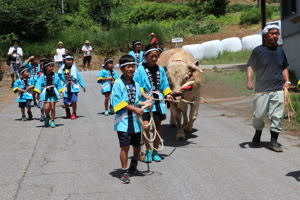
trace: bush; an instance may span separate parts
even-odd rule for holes
[[[143,4],[137,5],[124,5],[116,8],[112,10],[111,14],[109,17],[110,25],[112,28],[118,26],[123,26],[129,24],[136,24],[148,21],[160,21],[172,19],[183,19],[189,16],[194,14],[190,7],[183,4],[162,3],[148,2],[144,2]]]
[[[207,0],[198,2],[197,0],[189,4],[194,10],[197,15],[199,19],[203,16],[205,16],[211,14],[212,14],[218,17],[225,15],[226,11],[226,8],[229,2],[228,0]]]
[[[0,57],[5,57],[5,59],[9,48],[11,45],[11,41],[18,38],[17,37],[15,34],[12,33],[10,34],[0,36],[0,42],[1,46],[0,51]]]
[[[235,3],[237,4],[228,5],[226,9],[226,12],[231,13],[233,13],[245,11],[249,10],[255,7],[257,7],[257,5],[251,4],[243,4]]]
[[[49,37],[53,36],[56,34],[60,27],[59,13],[60,11],[57,7],[58,5],[56,1],[40,0],[30,0],[32,1],[24,0],[13,0],[15,1],[0,0],[0,35],[5,35],[13,33],[17,35],[21,39],[32,40],[38,40]]]
[[[80,30],[71,27],[63,30],[53,39],[48,40],[43,42],[25,42],[21,45],[24,51],[24,56],[27,57],[33,55],[40,57],[48,57],[52,58],[55,52],[56,46],[57,41],[63,41],[66,49],[74,54],[78,54],[81,52],[81,48],[85,40],[90,40],[94,49],[96,54],[100,54],[110,56],[120,51],[124,52],[128,52],[132,41],[136,39],[142,40],[143,44],[147,44],[149,41],[148,33],[153,32],[157,33],[160,42],[164,42],[164,33],[163,29],[159,24],[155,23],[151,23],[151,24],[135,26],[130,26],[113,29],[107,31],[99,30],[95,31],[89,30]],[[6,50],[8,50],[8,46]]]
[[[198,26],[193,27],[190,31],[192,34],[205,34],[218,32],[220,30],[220,26],[216,24],[210,24],[208,25],[200,27]]]
[[[246,25],[256,24],[260,22],[261,20],[261,13],[260,8],[256,7],[255,7],[251,9],[242,13],[240,19],[240,24],[248,24]],[[273,9],[271,7],[267,7],[266,10],[266,12],[267,18],[271,18],[273,13]]]

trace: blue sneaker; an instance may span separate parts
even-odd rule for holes
[[[144,161],[146,163],[151,163],[152,161],[152,150],[146,150],[145,157],[146,157]]]
[[[158,154],[157,152],[153,151],[152,157],[153,155],[153,161],[158,162],[160,162],[162,159]]]
[[[55,128],[56,126],[55,122],[52,120],[51,119],[50,126],[51,128]]]
[[[105,116],[109,116],[109,111],[107,110],[105,110],[104,114]]]
[[[49,127],[49,119],[50,118],[46,117],[44,123],[45,127]]]

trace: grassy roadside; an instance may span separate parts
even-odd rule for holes
[[[203,74],[204,89],[204,93],[205,93],[210,97],[218,97],[239,96],[248,96],[253,94],[253,91],[246,90],[246,76],[245,71],[237,69],[216,69],[212,70],[205,70]],[[293,107],[296,113],[295,118],[290,122],[286,119],[283,120],[283,125],[284,123],[283,129],[287,134],[292,135],[299,135],[300,125],[300,93],[296,92],[291,92],[291,99]],[[208,85],[206,89],[204,85]]]
[[[231,96],[247,96],[253,94],[253,91],[250,91],[246,89],[246,78],[245,71],[236,69],[225,69],[227,70],[221,69],[216,69],[212,70],[205,70],[202,77],[203,79],[204,85],[214,83],[215,87],[210,89],[214,90],[219,93],[220,96],[225,96],[227,93]]]
[[[225,51],[216,58],[214,59],[203,59],[201,62],[201,64],[206,64],[210,65],[217,64],[228,64],[243,63],[247,63],[248,60],[251,54],[251,51],[245,51],[233,52],[229,52]]]

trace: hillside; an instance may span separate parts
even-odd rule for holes
[[[228,5],[222,4],[222,0],[208,0],[203,3],[196,1],[177,0],[173,1],[161,0],[153,1],[131,0],[122,1],[116,0],[107,0],[103,1],[91,0],[66,0],[64,14],[61,15],[60,4],[42,0],[40,1],[45,2],[39,6],[35,4],[38,0],[29,1],[25,3],[21,0],[16,0],[11,4],[7,4],[5,0],[0,0],[0,18],[1,16],[0,26],[3,27],[0,32],[0,41],[2,48],[0,50],[0,54],[5,59],[6,51],[10,44],[10,40],[16,38],[20,39],[26,56],[35,55],[41,57],[47,56],[52,57],[55,48],[55,44],[59,41],[63,41],[67,49],[76,54],[80,53],[80,48],[85,40],[90,40],[95,48],[96,54],[105,55],[116,55],[120,52],[128,52],[131,42],[136,39],[140,40],[146,45],[149,41],[148,33],[155,32],[158,36],[162,46],[171,47],[170,42],[171,38],[176,37],[184,37],[184,44],[200,43],[207,40],[218,39],[222,39],[227,37],[236,36],[241,37],[245,35],[254,33],[259,30],[259,24],[260,14],[255,1],[251,0],[231,0]],[[279,19],[279,8],[278,3],[267,4],[268,10],[268,19]],[[17,15],[6,15],[11,12],[19,13]],[[221,2],[217,6],[213,2]]]

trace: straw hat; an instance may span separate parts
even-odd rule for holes
[[[85,44],[90,44],[90,42],[91,41],[87,40],[86,39]]]
[[[64,45],[62,41],[59,41],[57,44],[57,46],[60,45]]]
[[[155,36],[155,33],[153,32],[148,35],[150,36]]]

